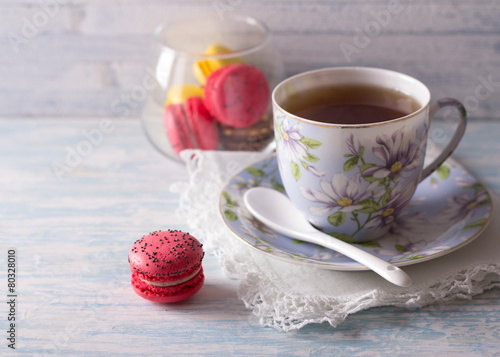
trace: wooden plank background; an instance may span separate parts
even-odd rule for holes
[[[451,96],[464,101],[473,120],[500,120],[500,0],[448,0],[438,1],[416,0],[293,1],[279,0],[105,0],[0,0],[0,117],[74,117],[115,116],[111,103],[141,83],[154,29],[157,25],[178,17],[200,12],[237,13],[252,15],[264,21],[273,31],[275,44],[282,56],[287,74],[328,66],[361,65],[383,67],[405,72],[418,78],[429,86],[434,97]],[[368,45],[348,57],[341,46],[354,45],[357,37],[368,33]],[[390,9],[395,9],[388,18],[380,17]],[[138,117],[138,110],[132,110],[128,116]]]

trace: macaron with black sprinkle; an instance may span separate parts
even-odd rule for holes
[[[131,283],[134,290],[138,295],[151,301],[169,303],[187,299],[199,291],[204,283],[204,277],[202,265],[202,260],[204,256],[202,245],[197,239],[188,233],[175,230],[158,231],[147,234],[135,242],[129,252],[128,258],[132,274]]]

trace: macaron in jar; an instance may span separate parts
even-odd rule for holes
[[[144,103],[141,116],[146,134],[154,146],[167,156],[178,160],[183,149],[247,151],[274,151],[273,123],[270,99],[272,88],[284,78],[283,66],[272,43],[270,32],[266,25],[254,18],[225,13],[223,21],[216,14],[179,19],[160,26],[155,33],[155,48],[146,72],[154,77],[155,86]]]

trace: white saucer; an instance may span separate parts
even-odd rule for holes
[[[463,247],[478,237],[490,221],[492,210],[491,196],[485,187],[453,160],[448,160],[440,169],[420,183],[410,205],[398,217],[395,224],[388,235],[376,241],[357,244],[365,250],[398,266],[404,266],[419,263],[443,256]],[[283,190],[275,156],[253,164],[233,177],[222,192],[219,205],[222,218],[235,236],[266,255],[292,263],[303,264],[329,270],[368,270],[364,266],[353,260],[333,251],[317,245],[300,241],[278,234],[259,222],[248,212],[243,202],[243,193],[250,188],[258,186],[271,187],[278,190]]]

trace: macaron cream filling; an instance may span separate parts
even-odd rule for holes
[[[140,280],[149,285],[160,287],[165,287],[179,285],[184,283],[190,280],[196,276],[199,272],[201,268],[200,266],[195,272],[188,276],[182,279],[176,281],[164,282],[158,282],[148,281],[139,277]]]

